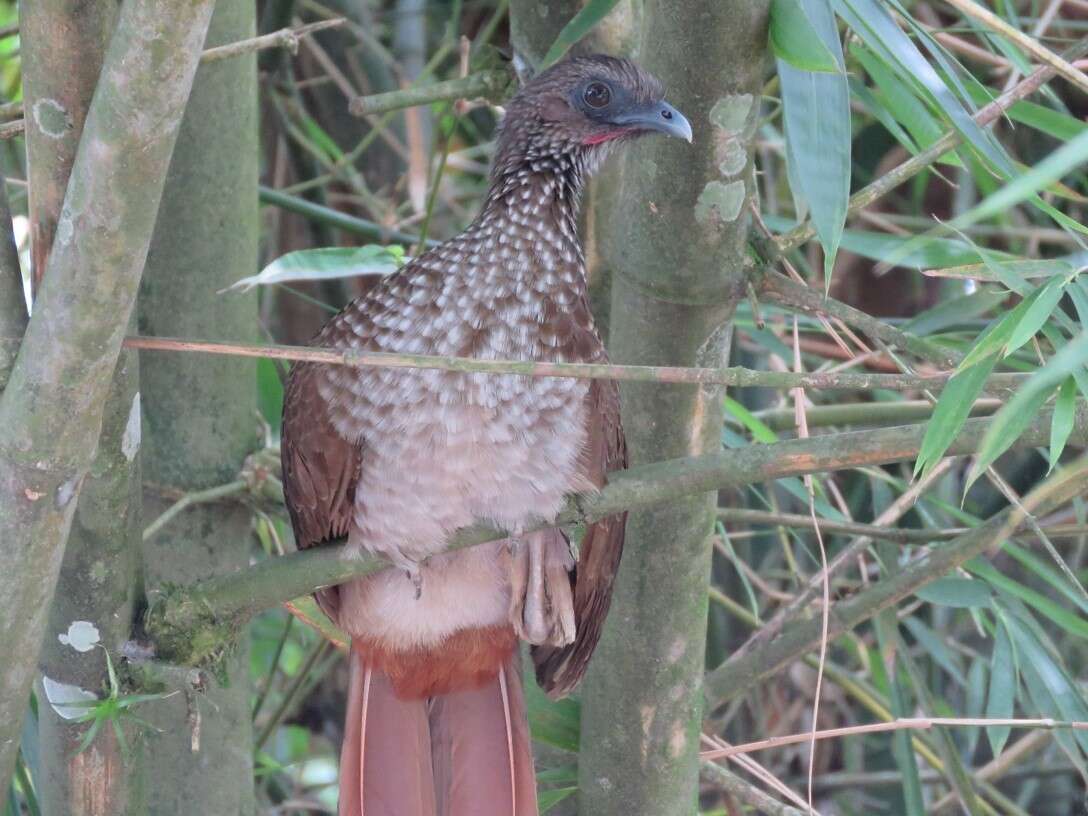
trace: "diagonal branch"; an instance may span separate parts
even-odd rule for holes
[[[1074,464],[1058,473],[1027,496],[1020,506],[1010,508],[996,515],[980,526],[945,544],[934,548],[897,574],[875,584],[869,589],[831,606],[829,639],[847,631],[912,594],[923,586],[1005,540],[1033,515],[1046,512],[1083,493],[1085,481],[1088,476],[1088,457],[1083,457]],[[719,706],[741,694],[817,645],[821,634],[821,621],[817,615],[786,625],[778,636],[765,641],[744,653],[740,659],[730,659],[706,676],[704,687],[708,710]]]
[[[897,346],[923,359],[947,369],[954,369],[962,357],[959,353],[899,329],[854,307],[826,296],[819,290],[797,282],[782,274],[768,269],[756,284],[757,291],[762,301],[808,314],[828,316],[838,318],[848,325],[861,330],[872,337]]]
[[[663,505],[682,497],[786,477],[845,468],[885,464],[915,458],[920,447],[925,428],[924,424],[876,430],[840,433],[767,445],[756,445],[705,456],[663,461],[617,473],[599,493],[573,496],[556,521],[540,523],[535,529],[592,522],[621,511]],[[162,657],[180,663],[201,663],[219,652],[236,630],[258,612],[321,588],[390,567],[382,557],[353,554],[343,543],[325,546],[267,560],[241,572],[215,577],[196,586],[184,587],[157,600],[149,612],[146,626]],[[948,454],[963,455],[976,451],[992,419],[969,419]],[[506,537],[505,531],[475,526],[458,532],[450,539],[451,550]],[[1022,448],[1047,444],[1052,413],[1044,410],[1015,444]],[[1088,409],[1077,413],[1073,438],[1081,442],[1088,441]]]

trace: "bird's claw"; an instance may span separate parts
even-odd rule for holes
[[[421,598],[423,585],[423,578],[421,570],[416,565],[405,569],[407,577],[413,585],[415,590],[415,599],[418,600]]]

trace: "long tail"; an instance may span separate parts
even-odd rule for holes
[[[538,816],[535,782],[524,698],[516,650],[492,681],[474,690],[448,693],[425,700],[398,700],[387,676],[367,666],[361,653],[353,644],[346,728],[341,756],[339,816]]]

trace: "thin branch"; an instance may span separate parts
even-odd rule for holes
[[[806,742],[813,739],[822,740],[849,736],[905,730],[927,730],[937,727],[957,726],[962,727],[998,727],[1003,726],[1015,728],[1088,730],[1088,722],[1056,720],[1049,718],[1023,719],[922,717],[918,718],[900,718],[887,722],[881,722],[814,731],[768,738],[748,743],[700,752],[701,759],[710,760]]]
[[[962,143],[963,138],[957,130],[947,132],[926,149],[922,151],[860,190],[849,198],[847,211],[851,215],[866,207],[892,190],[927,168],[948,152]],[[1016,102],[1022,100],[1036,91],[1057,73],[1054,67],[1047,65],[1040,67],[1029,76],[975,113],[974,120],[979,125],[986,126],[997,120]],[[815,228],[810,220],[777,237],[773,243],[774,250],[768,260],[773,261],[816,236]],[[1062,55],[1065,60],[1072,61],[1088,53],[1088,38],[1083,38]]]
[[[444,370],[464,373],[515,374],[526,376],[692,384],[714,384],[741,387],[840,389],[887,389],[892,390],[941,389],[947,382],[950,372],[924,376],[859,372],[821,373],[768,372],[738,367],[715,368],[559,363],[402,354],[296,346],[218,343],[167,338],[127,337],[125,347],[147,350],[190,352],[310,362],[355,367]],[[995,374],[987,382],[993,388],[1016,388],[1028,375],[1019,374]]]
[[[704,456],[663,461],[612,474],[611,482],[598,493],[573,495],[557,519],[524,530],[589,523],[626,510],[664,505],[682,497],[790,476],[913,459],[917,455],[924,433],[925,425],[836,434],[737,449]],[[151,606],[147,627],[162,648],[163,656],[181,663],[199,662],[217,651],[222,641],[257,612],[332,585],[388,568],[389,562],[337,543],[266,560],[239,572],[220,576],[168,593]],[[924,572],[927,563],[946,572],[993,542],[987,535],[1000,527],[1003,515],[938,549],[913,568],[869,591],[883,592],[881,603],[890,604],[939,574]],[[951,457],[976,451],[992,419],[970,419],[948,451]],[[506,537],[508,532],[478,525],[458,531],[450,537],[448,551]],[[1043,445],[1049,438],[1051,412],[1041,411],[1015,445],[1022,448]],[[832,635],[839,633],[848,622],[866,618],[868,609],[855,611],[858,599],[871,597],[864,593],[832,611]],[[801,625],[787,630],[772,644],[806,645]],[[1079,442],[1088,441],[1088,409],[1077,413],[1073,438]],[[739,672],[728,663],[714,672],[729,679]],[[961,559],[947,562],[948,553],[970,552]],[[210,637],[193,637],[194,629],[210,629]],[[761,645],[752,650],[757,661],[765,650]],[[720,681],[714,688],[733,688]]]
[[[0,125],[0,140],[15,138],[22,135],[25,131],[25,120],[19,119],[14,121],[8,122]]]
[[[239,479],[226,484],[187,494],[181,498],[169,507],[143,530],[142,537],[145,542],[151,539],[154,535],[179,514],[188,507],[215,501],[237,495],[247,490],[249,483],[243,479]]]
[[[344,17],[312,23],[295,28],[285,28],[268,34],[207,49],[201,54],[201,64],[207,64],[253,52],[273,48],[286,48],[292,55],[297,54],[300,40],[319,31],[340,26],[346,22]]]
[[[862,536],[904,544],[912,543],[923,544],[953,539],[967,532],[968,528],[958,528],[942,530],[932,530],[903,528],[853,522],[839,522],[821,518],[818,525],[824,532],[845,535]],[[795,528],[813,529],[814,525],[810,516],[802,514],[779,513],[741,508],[720,508],[717,515],[722,521]]]
[[[704,762],[701,770],[713,783],[758,812],[770,816],[804,816],[804,812],[788,805],[782,804],[730,770],[712,762]]]
[[[376,115],[405,108],[445,101],[483,98],[495,103],[508,96],[515,82],[512,72],[504,69],[494,69],[471,74],[463,78],[354,98],[349,102],[349,112],[356,116]]]
[[[313,221],[330,225],[350,233],[374,240],[395,242],[411,245],[418,243],[418,236],[397,230],[388,229],[377,223],[353,216],[262,185],[258,189],[260,201],[303,216]],[[428,246],[435,246],[440,242],[427,240]]]

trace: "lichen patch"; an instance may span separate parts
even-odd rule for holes
[[[705,226],[718,226],[735,221],[742,209],[745,197],[745,183],[741,180],[726,182],[712,180],[706,184],[696,203],[694,214],[697,222]]]
[[[54,139],[59,139],[65,136],[73,127],[72,120],[64,106],[56,100],[51,98],[43,98],[36,101],[32,108],[33,118],[39,130],[45,135]]]
[[[70,624],[66,633],[59,633],[58,640],[63,644],[69,646],[79,652],[84,653],[92,650],[100,641],[100,634],[98,628],[90,621],[75,621]]]
[[[731,134],[741,134],[745,128],[749,116],[751,112],[754,99],[751,94],[738,94],[720,98],[709,111],[709,118],[712,126]]]

